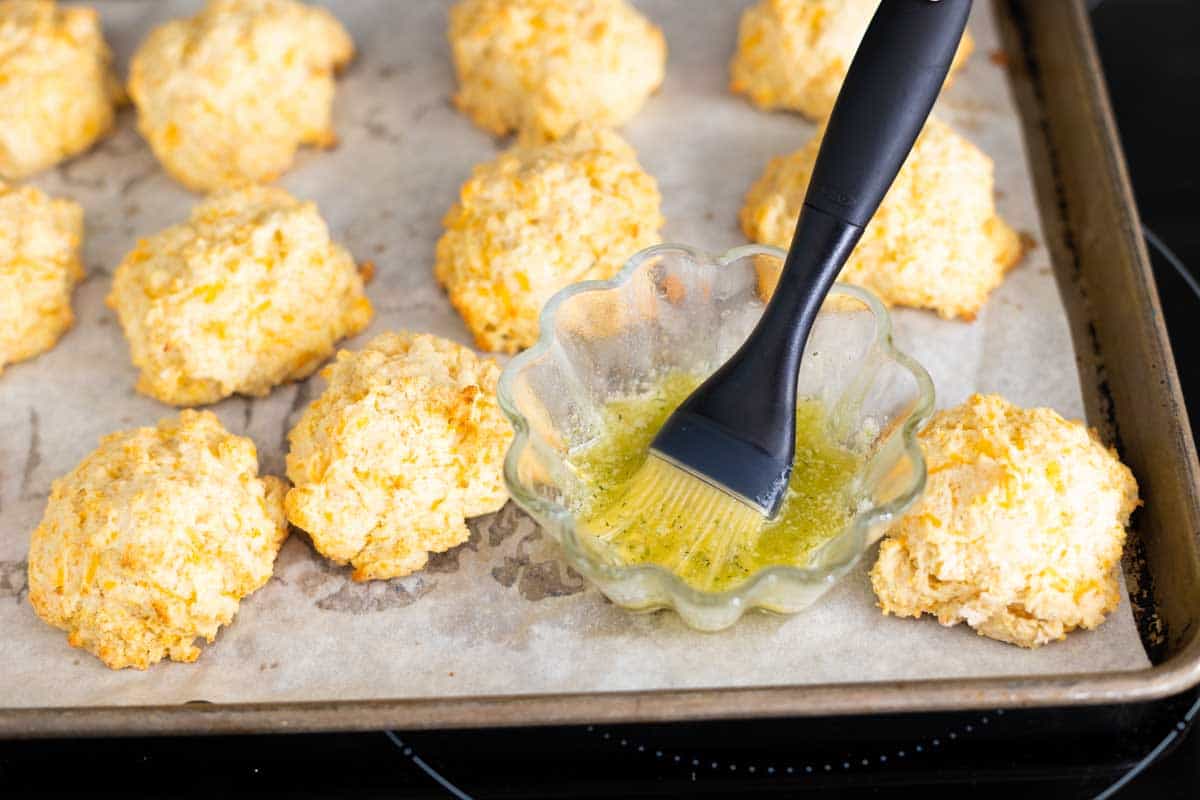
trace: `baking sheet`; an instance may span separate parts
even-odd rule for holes
[[[357,584],[316,555],[302,535],[293,535],[282,551],[271,583],[243,602],[237,618],[194,664],[163,663],[146,672],[112,672],[35,617],[25,598],[24,557],[52,480],[72,468],[108,431],[151,423],[174,411],[132,391],[135,375],[116,321],[103,303],[113,268],[137,238],[185,218],[196,197],[166,178],[135,131],[132,113],[125,112],[118,131],[94,152],[34,181],[48,191],[80,200],[87,212],[87,279],[74,296],[79,323],[50,354],[6,369],[0,384],[0,707],[246,702],[425,697],[790,684],[1110,671],[1149,667],[1126,599],[1105,625],[1033,652],[978,637],[970,629],[883,617],[876,609],[866,574],[873,552],[814,608],[792,618],[750,615],[729,632],[692,633],[671,613],[634,616],[613,607],[560,562],[556,546],[513,506],[474,523],[471,542],[434,560],[423,573],[384,583]],[[501,147],[449,107],[453,78],[444,41],[445,2],[345,0],[330,4],[355,36],[361,55],[341,83],[335,107],[341,146],[331,153],[304,152],[281,185],[319,203],[337,238],[379,268],[369,291],[378,316],[358,342],[387,329],[406,327],[470,341],[429,272],[441,217],[474,164],[492,157]],[[937,110],[996,159],[999,210],[1035,246],[972,324],[944,322],[925,312],[897,311],[897,341],[928,368],[937,385],[939,406],[953,405],[972,391],[998,391],[1019,404],[1052,406],[1070,418],[1083,416],[1083,402],[1063,304],[1045,251],[1014,105],[1008,92],[989,4],[977,3],[971,23],[977,50]],[[666,32],[670,53],[665,87],[624,130],[664,195],[665,238],[717,251],[745,242],[735,223],[743,194],[770,157],[800,147],[814,128],[796,115],[761,113],[724,89],[742,3],[656,0],[638,3]],[[264,472],[282,474],[286,430],[322,386],[315,378],[258,400],[231,399],[214,407],[229,429],[255,439]],[[98,3],[121,65],[151,25],[194,10],[199,2]]]

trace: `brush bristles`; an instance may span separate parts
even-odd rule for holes
[[[750,557],[766,519],[756,508],[663,459],[651,453],[615,501],[587,516],[582,522],[588,533],[616,548],[624,560],[639,563],[656,563],[679,575],[697,588],[710,589],[734,582],[749,572]]]

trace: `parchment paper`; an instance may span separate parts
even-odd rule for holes
[[[874,552],[815,607],[791,618],[749,615],[733,629],[715,635],[691,632],[671,613],[635,616],[617,609],[563,566],[556,546],[513,506],[475,523],[470,543],[433,559],[426,571],[397,581],[358,584],[316,555],[303,535],[293,534],[278,559],[275,579],[242,603],[238,617],[193,664],[162,663],[146,672],[113,672],[35,617],[26,599],[24,559],[52,480],[73,468],[108,431],[152,423],[174,411],[133,392],[135,373],[114,316],[103,304],[113,268],[139,237],[183,219],[196,198],[166,177],[134,129],[133,114],[124,112],[118,132],[93,151],[34,182],[86,206],[88,278],[74,296],[79,323],[54,350],[30,362],[9,367],[0,382],[0,707],[389,698],[1015,675],[1127,669],[1148,666],[1126,599],[1104,626],[1032,652],[979,637],[967,627],[882,617],[865,576]],[[361,54],[337,90],[336,119],[342,145],[333,152],[305,152],[281,183],[298,196],[317,200],[338,239],[379,268],[369,291],[378,315],[362,338],[399,326],[470,340],[431,276],[433,251],[442,216],[475,163],[491,158],[501,147],[450,107],[453,79],[445,38],[445,3],[345,0],[332,5],[353,33]],[[742,2],[656,0],[639,4],[666,32],[670,54],[665,87],[625,130],[664,193],[665,237],[717,252],[745,242],[735,223],[742,195],[770,157],[800,147],[813,127],[795,115],[762,113],[725,90]],[[897,311],[899,343],[933,373],[940,406],[955,404],[973,390],[1002,393],[1019,404],[1050,405],[1069,417],[1082,417],[1083,405],[1068,326],[1045,248],[1037,244],[972,324],[940,321],[927,312]],[[1012,224],[1040,244],[1041,233],[1017,119],[1002,67],[988,59],[998,45],[989,3],[977,3],[972,24],[977,50],[940,105],[940,112],[996,159],[999,209]],[[227,426],[257,442],[264,473],[283,474],[285,431],[321,387],[315,378],[257,400],[231,399],[214,407]],[[153,24],[195,9],[197,2],[99,4],[123,70],[131,51]]]

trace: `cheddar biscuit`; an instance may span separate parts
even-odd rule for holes
[[[450,11],[449,39],[459,86],[453,102],[480,127],[498,136],[518,130],[528,142],[560,138],[579,122],[614,127],[630,119],[663,81],[666,49],[662,32],[624,0],[461,0]]]
[[[502,482],[502,460],[513,433],[494,400],[499,366],[455,343],[427,334],[384,333],[357,352],[344,351],[321,373],[329,385],[290,431],[287,473],[294,486],[285,497],[288,520],[309,534],[317,550],[335,562],[354,566],[354,580],[386,579],[409,574],[425,566],[429,554],[447,550],[469,539],[466,519],[498,510],[508,498]]]
[[[824,119],[831,110],[854,55],[878,5],[878,0],[761,0],[758,4],[746,10],[741,19],[736,52],[731,64],[731,90],[748,96],[754,104],[764,109],[784,109],[797,111],[812,119]],[[966,32],[953,60],[950,75],[964,63],[973,48],[971,36]]]
[[[117,268],[108,302],[116,311],[130,345],[133,363],[141,369],[137,390],[172,405],[208,404],[236,393],[262,397],[280,383],[306,377],[331,355],[338,340],[362,331],[373,313],[351,255],[332,239],[314,203],[298,201],[279,188],[248,187],[220,192],[195,207],[189,220],[140,241]]]
[[[145,668],[161,660],[194,661],[200,653],[195,641],[201,637],[212,643],[220,626],[231,623],[241,599],[264,585],[271,577],[274,560],[288,532],[282,507],[284,483],[275,477],[259,477],[256,449],[249,439],[229,434],[213,413],[186,411],[157,425],[111,434],[71,472],[54,483],[44,516],[32,536],[28,562],[29,600],[37,614],[49,624],[67,631],[69,645],[90,651],[111,668]]]
[[[1069,422],[1050,409],[1020,409],[998,396],[973,396],[962,406],[939,412],[920,435],[929,475],[923,498],[888,531],[870,576],[883,613],[912,617],[930,613],[946,626],[964,621],[983,635],[1028,648],[1063,638],[1071,629],[1096,627],[1119,604],[1119,563],[1129,516],[1139,503],[1137,486],[1131,471],[1081,423]]]
[[[887,304],[932,309],[944,318],[973,319],[993,289],[1001,283],[1006,272],[1018,262],[1023,250],[1016,232],[996,214],[993,196],[993,163],[984,153],[941,121],[930,119],[838,279],[872,290]],[[739,218],[744,232],[753,241],[788,248],[821,142],[819,135],[793,154],[773,159],[748,193]]]
[[[53,0],[0,0],[0,178],[15,180],[51,166],[86,149],[113,127],[114,104],[122,94],[111,68],[112,55],[103,38],[99,17],[94,9],[78,6],[60,9]]]
[[[289,168],[299,145],[331,146],[336,140],[331,117],[335,70],[350,61],[355,49],[347,32],[328,10],[290,0],[212,0],[193,18],[169,21],[152,31],[132,58],[129,92],[137,108],[139,128],[168,173],[196,192],[272,180]]]
[[[471,178],[462,187],[459,200],[444,217],[445,232],[437,244],[434,273],[474,335],[479,349],[513,352],[534,344],[538,335],[538,315],[543,304],[559,289],[581,280],[610,278],[637,251],[657,242],[663,221],[657,184],[638,164],[633,149],[615,133],[604,129],[581,128],[556,143],[515,146],[491,162],[476,167]]]
[[[0,373],[6,364],[23,360],[50,349],[73,323],[71,297],[74,287],[85,275],[79,256],[83,233],[83,209],[73,201],[49,197],[36,188],[7,186],[0,180]]]

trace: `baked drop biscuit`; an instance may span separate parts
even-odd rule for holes
[[[878,0],[761,0],[758,4],[746,10],[741,17],[736,52],[731,64],[731,91],[748,95],[755,105],[766,110],[783,109],[797,111],[812,119],[821,120],[828,116],[847,73],[851,61],[878,5]],[[969,31],[964,36],[951,65],[950,76],[964,63],[974,46]]]
[[[264,585],[271,577],[274,560],[288,532],[283,512],[284,483],[275,477],[259,477],[256,449],[249,439],[229,434],[211,412],[185,411],[156,425],[111,434],[71,472],[54,483],[43,519],[32,535],[28,563],[29,600],[37,614],[49,624],[67,631],[69,645],[90,651],[111,668],[145,668],[161,660],[193,661],[199,656],[198,637],[212,643],[220,626],[231,623],[242,599]]]
[[[361,277],[349,252],[332,239],[314,203],[297,201],[280,188],[253,186],[214,194],[194,209],[189,220],[138,242],[117,268],[107,303],[115,309],[130,345],[133,363],[141,370],[137,390],[166,403],[183,406],[213,403],[234,393],[262,397],[278,384],[308,376],[331,355],[338,340],[363,330],[373,314]]]
[[[6,364],[30,358],[51,348],[73,323],[71,292],[84,275],[80,254],[83,232],[83,209],[73,201],[49,197],[35,187],[10,187],[0,180],[0,373]]]
[[[361,581],[405,576],[424,567],[430,553],[446,551],[470,538],[465,519],[497,511],[508,499],[502,480],[502,461],[513,432],[495,402],[498,365],[455,343],[427,334],[384,333],[356,352],[344,351],[321,373],[329,385],[290,431],[287,473],[294,486],[286,496],[287,520],[308,533],[318,551],[333,561],[354,566],[353,579]]]
[[[461,189],[460,198],[444,217],[445,232],[437,244],[434,274],[469,327],[480,350],[513,352],[532,345],[538,337],[538,316],[544,303],[558,290],[577,281],[610,278],[636,251],[660,241],[658,232],[663,223],[656,181],[639,166],[633,148],[613,131],[583,127],[558,142],[536,145],[516,145],[489,163],[479,165]]]
[[[614,127],[630,119],[663,81],[667,47],[661,32],[625,0],[462,0],[450,10],[449,38],[459,86],[453,102],[480,127],[498,136],[518,130],[527,142],[561,138],[579,122]]]
[[[947,125],[931,117],[838,279],[872,290],[887,304],[932,309],[944,318],[974,319],[991,291],[1001,283],[1006,272],[1019,261],[1023,250],[1018,235],[996,212],[993,196],[993,164],[990,158]],[[754,241],[788,249],[820,145],[820,134],[791,155],[774,158],[747,194],[739,219],[745,235]]]
[[[167,22],[151,32],[132,58],[129,93],[137,108],[139,128],[164,167],[174,178],[197,192],[255,182],[271,181],[289,168],[299,145],[332,146],[336,141],[331,119],[335,70],[349,62],[354,53],[353,41],[328,10],[290,0],[210,0],[196,16]]]
[[[121,97],[121,89],[111,69],[112,55],[103,38],[99,17],[95,9],[79,6],[59,8],[53,0],[0,0],[0,178],[17,180],[86,150],[113,127],[114,105]]]
[[[1028,648],[1063,638],[1071,629],[1096,627],[1119,604],[1119,564],[1129,516],[1139,504],[1137,484],[1130,470],[1081,423],[1069,422],[1050,409],[1020,409],[998,396],[973,396],[962,406],[939,412],[918,437],[927,460],[928,482],[922,499],[888,531],[870,576],[883,613],[916,618],[928,612],[946,626],[964,622],[986,636]]]

